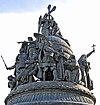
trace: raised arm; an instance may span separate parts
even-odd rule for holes
[[[87,58],[93,53],[95,52],[95,46],[97,46],[93,44],[92,48],[93,46],[93,50],[89,53],[87,54]]]

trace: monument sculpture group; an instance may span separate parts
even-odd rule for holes
[[[9,67],[6,66],[6,63],[5,65],[7,70],[15,69],[14,70],[14,74],[9,76],[8,77],[8,87],[12,89],[11,90],[9,94],[6,98],[5,101],[5,105],[95,105],[96,100],[91,90],[93,90],[93,82],[90,77],[89,72],[90,68],[91,70],[90,64],[91,63],[87,61],[87,59],[91,54],[95,52],[95,45],[93,45],[93,50],[87,54],[83,54],[77,61],[73,52],[71,49],[71,46],[68,40],[64,38],[63,37],[61,33],[60,29],[57,23],[54,19],[51,13],[56,10],[56,6],[55,5],[52,9],[50,4],[47,8],[48,12],[43,15],[45,16],[41,16],[39,17],[38,26],[38,32],[33,34],[35,38],[33,41],[33,37],[29,37],[28,36],[27,41],[21,41],[17,43],[22,45],[21,46],[20,50],[19,48],[19,53],[16,58],[16,60],[13,66]],[[5,62],[2,56],[1,56],[3,60],[4,64]]]

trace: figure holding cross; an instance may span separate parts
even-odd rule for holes
[[[47,36],[49,36],[51,34],[52,26],[53,28],[54,19],[51,15],[52,12],[55,11],[56,7],[55,5],[51,10],[51,5],[48,5],[47,9],[48,7],[48,13],[45,13],[45,14],[42,19],[42,16],[39,17],[38,26],[38,32],[39,34],[41,30],[42,35]],[[42,27],[42,28],[41,29],[41,27]]]
[[[79,59],[78,61],[81,73],[81,80],[82,84],[86,87],[90,87],[88,88],[90,89],[91,80],[89,76],[90,62],[87,62],[87,58],[93,53],[95,52],[95,45],[93,44],[92,48],[93,46],[93,50],[87,54],[83,54]],[[94,87],[92,86],[91,86],[92,88]],[[92,83],[92,85],[93,85],[93,84]]]

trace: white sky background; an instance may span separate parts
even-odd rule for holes
[[[55,10],[52,14],[59,26],[62,34],[64,38],[68,39],[71,45],[72,50],[75,55],[77,60],[82,54],[86,54],[90,52],[92,49],[91,45],[95,44],[96,46],[96,52],[89,57],[88,60],[91,64],[91,69],[90,74],[92,79],[94,83],[94,88],[93,92],[97,99],[97,101],[96,105],[99,105],[99,93],[100,93],[99,89],[100,83],[99,84],[100,73],[99,68],[100,68],[99,64],[100,46],[99,48],[100,42],[99,38],[100,32],[100,0],[47,0],[49,1],[45,3],[41,9],[40,10],[39,6],[33,11],[10,12],[6,12],[0,13],[0,55],[2,54],[6,62],[7,66],[12,66],[19,51],[21,45],[16,43],[19,41],[23,41],[28,39],[26,38],[30,36],[33,37],[33,33],[37,32],[37,28],[38,18],[41,14],[42,16],[47,12],[47,8],[48,4],[50,4],[57,7],[56,12]],[[8,94],[9,94],[10,90],[8,87],[8,82],[7,77],[12,74],[13,74],[13,70],[11,71],[7,71],[3,63],[1,57],[0,60],[0,105],[4,105],[4,100]],[[46,0],[37,1],[41,4],[41,1],[45,1]],[[38,4],[33,4],[33,8],[35,6]]]

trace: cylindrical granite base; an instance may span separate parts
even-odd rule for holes
[[[80,85],[69,82],[65,82],[61,81],[62,82],[52,81],[44,81],[40,82],[35,82],[22,85],[18,86],[16,89],[11,91],[10,94],[6,97],[5,101],[5,105],[95,105],[96,100],[93,94],[86,88]]]

